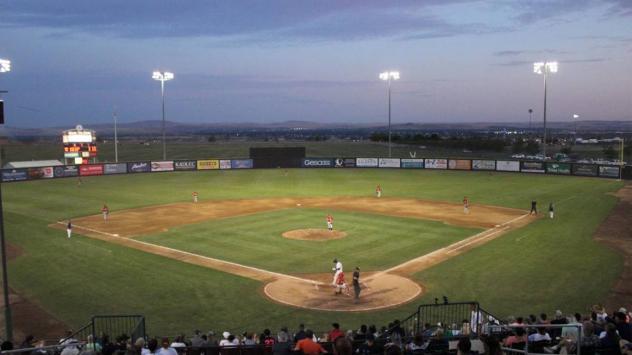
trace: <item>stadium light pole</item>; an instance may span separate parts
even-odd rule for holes
[[[165,120],[165,81],[173,80],[174,74],[170,72],[153,71],[152,78],[161,82],[162,109],[162,132],[163,154],[163,160],[166,160],[166,143]]]
[[[558,70],[558,62],[535,62],[533,66],[534,73],[543,75],[544,83],[544,90],[543,125],[543,155],[546,160],[546,145],[547,129],[546,125],[547,119],[547,76],[552,73],[556,73]]]
[[[532,117],[533,109],[529,108],[528,110],[529,116],[529,132],[531,131],[532,127]]]
[[[622,180],[622,175],[624,167],[624,137],[623,135],[620,139],[619,137],[620,147],[620,166],[618,182]]]
[[[114,129],[114,144],[115,158],[115,162],[118,163],[118,148],[117,129],[117,117],[116,106],[113,111]]]
[[[577,114],[573,114],[572,116],[574,123],[574,140],[573,144],[575,145],[576,144],[577,128],[577,120],[578,120],[580,116]]]
[[[379,74],[379,78],[382,80],[387,81],[388,85],[388,148],[389,158],[393,157],[392,156],[391,141],[391,82],[395,80],[400,80],[400,73],[397,71],[386,71]]]
[[[5,321],[5,336],[7,340],[11,341],[13,340],[12,319],[9,296],[9,290],[7,266],[6,246],[4,229],[3,208],[2,198],[1,179],[0,180],[0,247],[2,255],[2,266],[3,288],[4,311]],[[11,71],[11,61],[4,59],[0,59],[0,73],[5,73]]]

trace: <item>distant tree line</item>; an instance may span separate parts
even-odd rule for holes
[[[464,149],[480,151],[489,151],[502,152],[509,143],[506,139],[483,137],[462,137],[456,136],[446,137],[442,137],[435,133],[431,134],[402,134],[396,133],[391,135],[391,142],[399,144],[424,145],[424,146],[433,147],[459,149]],[[378,142],[388,142],[388,133],[378,132],[373,132],[369,137],[371,141]]]

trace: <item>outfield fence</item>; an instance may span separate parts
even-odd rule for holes
[[[211,171],[268,168],[274,166],[280,167],[333,169],[358,168],[397,169],[422,169],[490,172],[515,172],[519,173],[593,177],[616,179],[632,179],[632,166],[608,165],[562,162],[524,161],[514,160],[452,159],[421,158],[417,159],[383,158],[360,157],[352,158],[293,158],[290,165],[279,161],[275,165],[266,160],[265,164],[259,163],[254,159],[218,159],[155,161],[136,161],[121,163],[108,163],[77,165],[67,165],[9,169],[1,169],[0,174],[0,182],[10,182],[75,177],[147,173],[162,173],[182,171]]]

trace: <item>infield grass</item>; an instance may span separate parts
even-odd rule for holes
[[[86,323],[92,315],[120,313],[147,315],[150,334],[173,334],[198,328],[204,330],[259,331],[264,328],[277,329],[284,324],[294,328],[300,321],[315,329],[327,329],[333,320],[339,321],[344,329],[364,323],[380,325],[409,314],[418,304],[446,294],[452,301],[479,300],[484,308],[501,316],[546,312],[562,309],[566,312],[583,311],[592,304],[602,301],[620,274],[622,267],[622,256],[592,240],[592,234],[617,201],[610,193],[623,186],[617,181],[601,179],[518,174],[417,170],[325,169],[281,171],[271,170],[198,172],[128,175],[86,178],[78,188],[76,178],[3,184],[6,235],[9,242],[20,247],[24,254],[9,261],[9,280],[12,288],[75,328]],[[104,201],[113,211],[189,200],[191,191],[198,191],[202,200],[213,199],[295,196],[353,196],[372,195],[375,184],[382,184],[384,195],[458,202],[466,195],[475,203],[527,209],[532,198],[538,200],[542,210],[549,201],[556,203],[557,215],[555,220],[542,219],[414,276],[427,287],[427,293],[415,302],[392,310],[348,314],[310,311],[283,306],[269,301],[261,295],[259,282],[79,236],[66,240],[65,232],[46,227],[51,223],[71,217],[97,214]],[[305,262],[316,265],[322,261],[317,255]],[[317,210],[316,227],[322,223],[322,212]],[[389,240],[382,240],[383,249],[390,248]],[[322,258],[327,265],[331,255]],[[374,259],[368,252],[364,259]]]
[[[335,211],[335,229],[349,233],[345,238],[326,241],[314,241],[292,240],[282,237],[282,233],[290,230],[310,228],[324,229],[327,211],[316,209],[295,208],[284,210],[260,213],[248,216],[228,218],[174,228],[167,232],[139,238],[143,241],[189,252],[282,273],[327,273],[331,268],[333,258],[339,258],[350,270],[357,265],[364,271],[383,270],[468,237],[483,230],[474,228],[463,228],[447,225],[441,222],[383,216],[379,215],[353,212]]]

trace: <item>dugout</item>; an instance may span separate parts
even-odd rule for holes
[[[253,168],[300,168],[303,159],[306,155],[306,147],[250,147],[250,157],[253,161]]]

